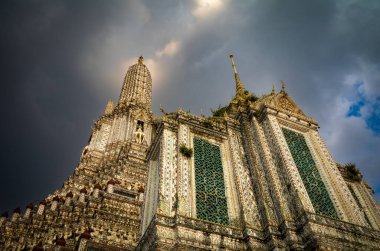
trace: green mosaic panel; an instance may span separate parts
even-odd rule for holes
[[[316,213],[319,214],[338,219],[336,211],[330,197],[318,171],[318,170],[303,135],[287,129],[282,127],[282,130],[296,165],[313,206]]]
[[[228,224],[228,217],[227,202],[225,194],[225,190],[223,170],[219,146],[213,145],[201,139],[194,138],[193,142],[194,144],[195,179],[196,191],[196,200],[197,218],[222,224]]]

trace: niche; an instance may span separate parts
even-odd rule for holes
[[[140,120],[137,121],[136,130],[140,128],[141,128],[142,131],[144,131],[144,122]]]

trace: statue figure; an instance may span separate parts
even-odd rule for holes
[[[136,131],[134,133],[134,142],[139,143],[137,144],[142,144],[146,143],[145,140],[145,136],[144,132],[143,132],[141,127],[138,127]]]

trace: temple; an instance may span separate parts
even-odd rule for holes
[[[354,164],[338,164],[331,155],[318,131],[319,125],[301,110],[287,92],[283,82],[280,92],[273,89],[268,94],[258,97],[246,89],[240,78],[232,55],[230,55],[236,88],[235,96],[225,105],[212,112],[212,116],[197,116],[179,108],[174,112],[166,112],[161,107],[162,115],[155,115],[152,111],[152,78],[142,56],[127,70],[118,102],[108,101],[104,112],[94,124],[88,144],[84,148],[78,164],[73,173],[61,187],[35,205],[28,203],[25,209],[16,208],[12,214],[2,213],[0,220],[0,250],[7,250],[268,250],[380,250],[380,207],[372,195],[372,190]]]

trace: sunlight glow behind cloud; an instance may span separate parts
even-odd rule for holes
[[[196,6],[192,13],[195,17],[201,18],[205,18],[209,16],[213,15],[223,8],[224,6],[224,2],[223,4],[222,0],[196,0]]]
[[[155,55],[158,57],[167,56],[171,56],[175,55],[178,51],[181,43],[178,41],[172,40],[166,44],[164,48],[155,52]]]

